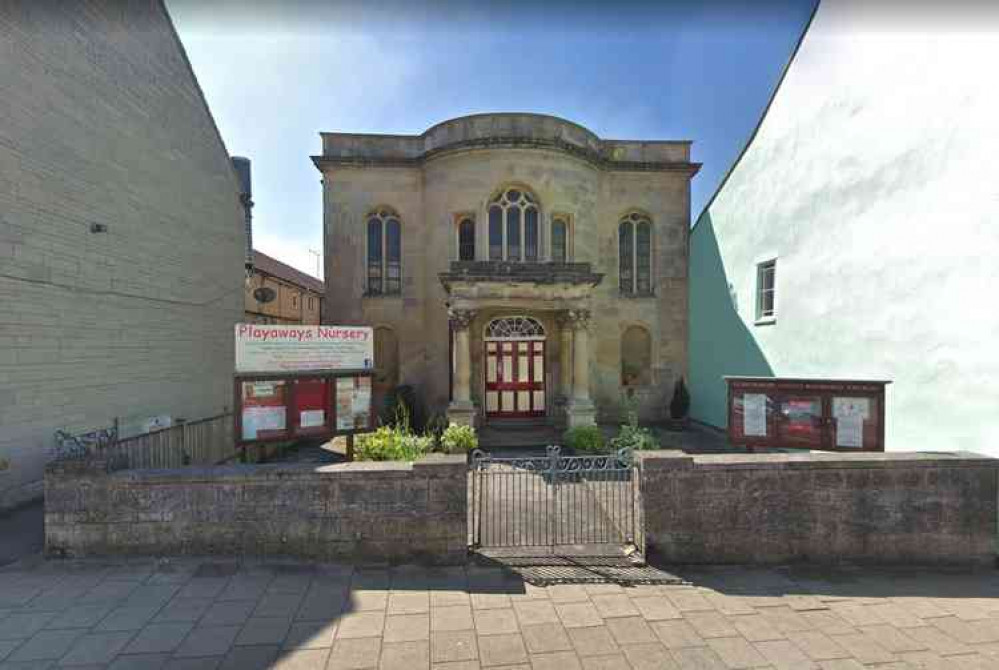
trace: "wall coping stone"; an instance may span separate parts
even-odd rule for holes
[[[983,467],[999,468],[999,459],[970,452],[898,452],[818,453],[722,454],[689,454],[674,450],[656,450],[636,453],[643,466],[657,469],[700,468],[725,469],[842,469],[898,467],[928,468]]]
[[[46,466],[48,472],[63,476],[105,474],[118,481],[151,482],[243,481],[266,479],[313,479],[316,474],[340,477],[374,474],[387,478],[406,477],[416,473],[426,476],[454,476],[463,474],[467,467],[467,457],[463,454],[434,454],[417,462],[394,461],[358,461],[324,465],[302,464],[231,464],[212,466],[189,466],[178,468],[144,469],[129,469],[109,472],[107,461],[100,459],[90,459],[55,461]]]

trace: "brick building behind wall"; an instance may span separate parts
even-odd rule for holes
[[[237,181],[222,141],[163,3],[95,1],[67,3],[4,1],[0,9],[0,509],[41,495],[42,468],[51,455],[56,429],[82,433],[120,421],[123,432],[137,432],[151,415],[193,419],[219,412],[230,402],[234,324],[242,318],[245,234]]]

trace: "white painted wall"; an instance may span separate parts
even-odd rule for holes
[[[889,379],[886,438],[888,450],[972,450],[999,457],[999,84],[999,27],[995,13],[907,14],[895,3],[871,12],[870,3],[824,0],[753,144],[698,225],[713,225],[728,282],[733,285],[737,312],[776,375]],[[775,325],[754,325],[755,262],[772,253],[777,256],[777,320]],[[710,353],[694,343],[691,364]],[[705,393],[725,392],[719,380]],[[693,266],[691,282],[698,282],[698,267]]]

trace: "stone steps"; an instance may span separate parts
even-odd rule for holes
[[[479,432],[479,447],[488,450],[504,448],[542,448],[548,445],[561,444],[561,435],[559,431],[549,424],[535,420],[513,420],[504,422],[500,427],[495,424],[484,426]]]

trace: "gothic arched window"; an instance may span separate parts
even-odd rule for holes
[[[401,293],[401,225],[398,215],[390,208],[380,208],[369,214],[367,221],[367,291],[368,295],[397,294]]]
[[[633,213],[623,218],[619,225],[619,281],[620,291],[625,294],[648,295],[652,293],[651,268],[652,232],[650,219],[641,214]]]
[[[539,207],[536,198],[526,190],[519,188],[508,188],[503,191],[490,203],[488,211],[489,239],[489,260],[523,261],[534,262],[539,259]]]

